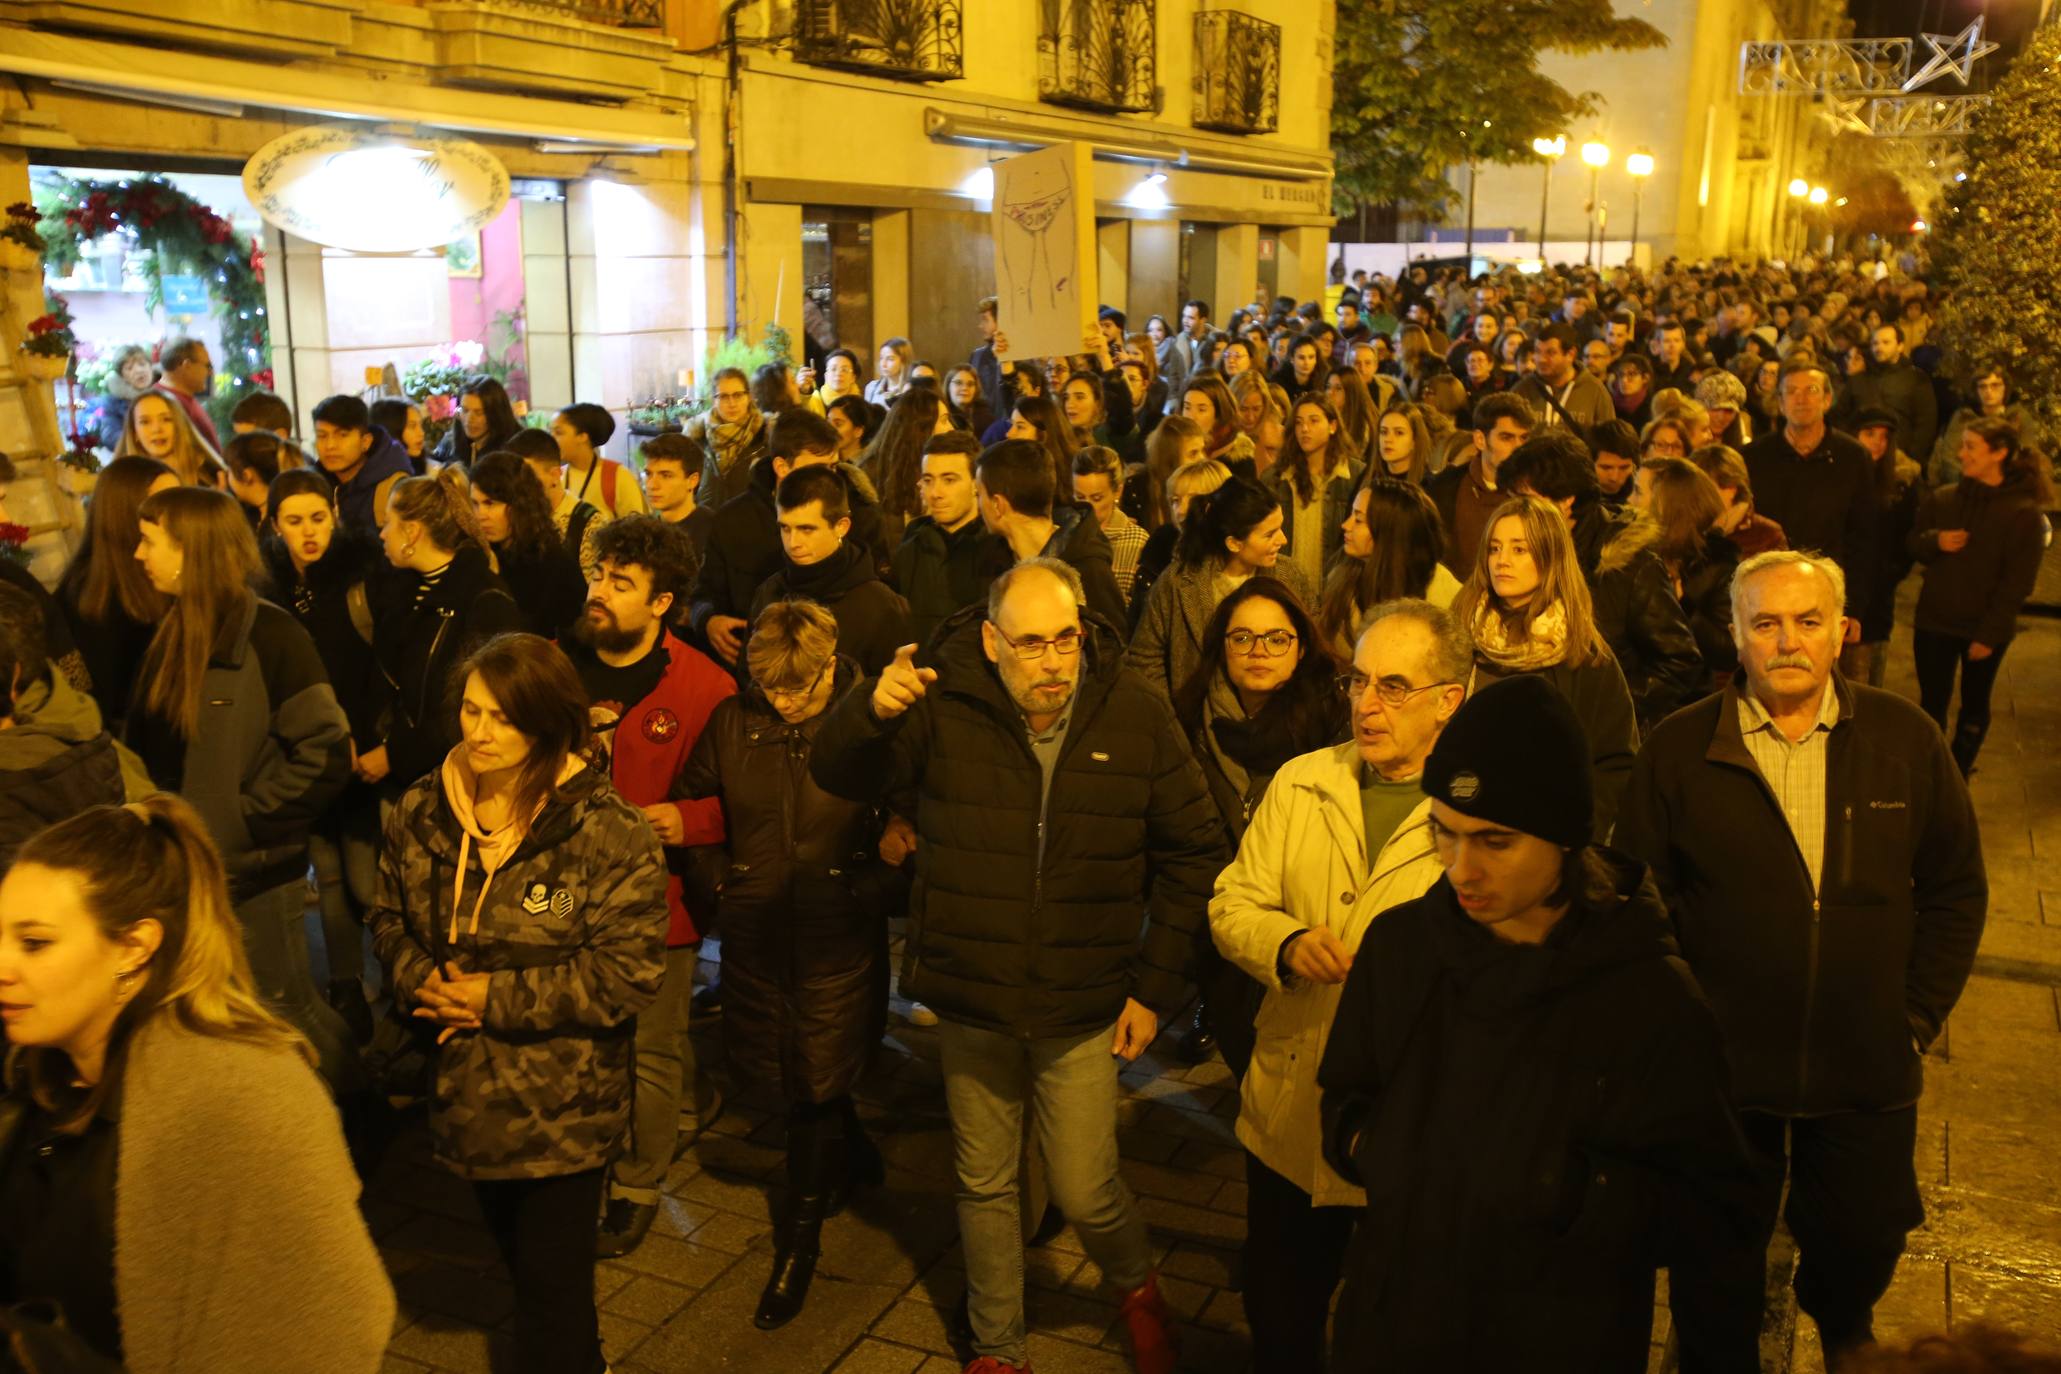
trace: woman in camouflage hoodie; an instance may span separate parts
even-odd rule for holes
[[[461,741],[436,772],[408,789],[389,819],[372,930],[398,1004],[441,1029],[430,1120],[436,1158],[472,1184],[514,1282],[521,1369],[542,1374],[599,1374],[604,1370],[593,1298],[594,1232],[606,1167],[624,1137],[630,1113],[635,1016],[655,999],[663,977],[667,870],[649,822],[579,757],[588,733],[586,697],[575,670],[558,649],[535,635],[513,634],[491,639],[462,665]]]

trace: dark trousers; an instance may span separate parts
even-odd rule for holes
[[[516,1368],[524,1374],[601,1374],[606,1365],[601,1351],[594,1295],[595,1235],[606,1171],[595,1169],[574,1174],[534,1179],[473,1181],[477,1201],[513,1281],[516,1310]]]
[[[1957,722],[1949,737],[1952,753],[1965,776],[1971,770],[1989,727],[1993,687],[2008,645],[1993,646],[1989,658],[1969,659],[1970,638],[1917,629],[1914,633],[1915,664],[1923,710],[1946,732],[1949,705],[1953,696],[1957,668],[1959,673],[1961,705]]]
[[[1763,1239],[1772,1237],[1778,1212],[1785,1218],[1798,1250],[1794,1284],[1798,1307],[1816,1322],[1829,1361],[1872,1338],[1872,1308],[1888,1288],[1904,1248],[1906,1234],[1924,1220],[1913,1161],[1917,1116],[1916,1105],[1893,1111],[1792,1119],[1754,1112],[1739,1113],[1759,1186]],[[1780,1205],[1785,1168],[1790,1186],[1786,1209]]]
[[[1255,1374],[1320,1374],[1326,1367],[1326,1324],[1332,1295],[1340,1283],[1346,1251],[1361,1207],[1314,1207],[1310,1195],[1246,1152],[1248,1230],[1242,1258],[1244,1308],[1250,1328]]]

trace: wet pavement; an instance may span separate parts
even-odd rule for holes
[[[1993,730],[1971,788],[1983,827],[1993,900],[1976,975],[1928,1064],[1917,1164],[1929,1221],[1917,1233],[1877,1318],[1885,1341],[1989,1319],[2052,1339],[2061,1334],[2061,1172],[2054,1159],[2061,1113],[2061,707],[2061,621],[2027,618],[1999,676]],[[771,1263],[771,1211],[781,1171],[781,1126],[773,1104],[738,1096],[713,1126],[685,1147],[671,1172],[654,1234],[628,1258],[602,1264],[597,1285],[605,1349],[617,1374],[753,1370],[791,1374],[949,1374],[961,1368],[944,1320],[964,1288],[952,1207],[951,1154],[933,1034],[897,1017],[860,1098],[861,1114],[889,1160],[888,1185],[825,1226],[822,1264],[805,1313],[780,1332],[757,1332],[749,1317]],[[1232,1374],[1247,1367],[1246,1333],[1235,1283],[1245,1201],[1242,1159],[1230,1129],[1237,1102],[1221,1062],[1188,1068],[1172,1055],[1171,1032],[1125,1073],[1120,1139],[1126,1174],[1154,1231],[1166,1297],[1184,1321],[1184,1370]],[[402,1300],[387,1370],[468,1374],[506,1366],[513,1299],[466,1189],[430,1165],[419,1128],[395,1146],[367,1205]],[[1040,1374],[1117,1374],[1127,1369],[1112,1296],[1068,1230],[1027,1256],[1032,1359]],[[1823,1365],[1809,1321],[1797,1322],[1786,1293],[1770,1310],[1764,1369],[1819,1374]],[[1912,694],[1908,630],[1899,628],[1889,685]],[[705,1064],[720,1064],[720,1022],[697,1032]],[[1653,1366],[1666,1364],[1665,1308],[1656,1310]]]

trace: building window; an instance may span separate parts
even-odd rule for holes
[[[1196,15],[1194,102],[1193,123],[1198,127],[1245,134],[1272,133],[1278,128],[1281,33],[1280,26],[1240,13],[1221,11]]]
[[[1045,0],[1041,6],[1039,41],[1039,94],[1047,102],[1112,112],[1156,110],[1159,102],[1156,87],[1156,0]]]
[[[796,11],[797,54],[802,61],[817,65],[845,68],[896,79],[927,82],[956,79],[963,75],[961,0],[799,0]]]

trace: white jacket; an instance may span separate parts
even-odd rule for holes
[[[1351,742],[1294,758],[1276,773],[1233,860],[1218,878],[1209,911],[1212,936],[1222,954],[1269,989],[1255,1023],[1258,1042],[1243,1085],[1236,1135],[1263,1164],[1309,1193],[1318,1206],[1364,1206],[1364,1191],[1348,1184],[1322,1160],[1317,1075],[1343,986],[1280,978],[1276,963],[1283,940],[1300,930],[1326,927],[1354,952],[1374,917],[1427,891],[1443,873],[1432,844],[1428,797],[1405,819],[1369,868],[1359,785],[1361,762]]]

